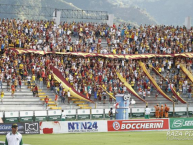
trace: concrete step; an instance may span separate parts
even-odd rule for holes
[[[25,105],[26,106],[19,105],[13,106],[15,105],[0,105],[0,110],[7,111],[19,111],[23,110],[27,111],[36,110],[45,110],[45,106],[44,108],[43,105],[35,106],[34,104],[33,106]]]
[[[42,105],[42,102],[38,101],[34,102],[18,102],[14,101],[16,102],[12,102],[8,101],[10,102],[4,101],[1,103],[0,104],[1,106],[2,104],[5,105]]]
[[[41,95],[43,96],[39,96],[39,98],[46,98],[46,95]]]
[[[45,93],[43,92],[39,93],[37,94],[39,95],[45,95]]]
[[[33,95],[33,93],[31,92],[15,92],[14,95],[25,95],[25,96],[29,95]],[[9,92],[5,92],[4,95],[6,96],[7,95],[11,95],[13,93]]]
[[[77,106],[84,107],[88,107],[88,104],[77,104]]]
[[[44,89],[42,92],[39,93],[39,95],[44,95],[47,94],[47,95],[52,95],[52,96],[55,96],[55,93],[52,93],[53,92],[45,91]],[[43,94],[44,93],[44,94]]]
[[[21,86],[21,89],[29,89],[25,86]],[[7,90],[7,86],[3,86],[1,87],[5,90]],[[20,86],[16,87],[19,88],[19,87]],[[9,88],[10,88],[10,87],[9,86]]]
[[[54,104],[55,106],[55,102],[53,101],[49,101],[48,103],[49,105]]]
[[[80,101],[80,99],[74,98],[72,99],[70,100],[72,101]]]
[[[80,109],[92,109],[92,107],[80,107]]]
[[[49,98],[48,97],[49,101],[53,101],[51,100],[53,99]],[[44,101],[44,98],[41,98],[43,99],[39,99],[42,101]]]
[[[10,95],[8,96],[4,96],[3,100],[4,99],[25,99],[33,98],[37,98],[38,97],[33,97],[33,95],[21,96],[23,95],[14,95],[14,97],[12,98],[12,96]]]
[[[63,108],[61,107],[50,107],[51,110],[61,110]]]
[[[49,107],[57,107],[57,105],[55,104],[48,104]]]
[[[14,99],[12,98],[8,99],[7,97],[2,100],[5,102],[33,102],[40,101],[40,99],[38,98],[33,97],[35,98],[21,98],[23,99],[15,98]]]
[[[72,103],[79,104],[84,104],[86,102],[84,101],[75,101]]]

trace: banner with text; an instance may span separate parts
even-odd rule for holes
[[[154,130],[165,130],[169,129],[169,120],[167,119],[150,119],[148,120],[120,120],[112,121],[108,121],[107,126],[108,124],[108,131],[137,131]]]
[[[170,118],[170,129],[193,129],[193,118]]]
[[[93,132],[107,132],[107,121],[64,121],[56,121],[52,122],[40,122],[40,133],[43,134],[66,133],[76,133]]]
[[[40,134],[39,125],[39,123],[37,122],[33,122],[35,123],[18,123],[18,132],[22,134]],[[12,123],[0,123],[0,135],[2,135],[7,134],[7,133],[12,131]]]

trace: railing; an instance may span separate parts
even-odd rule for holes
[[[25,122],[44,121],[60,121],[61,119],[61,115],[65,115],[67,121],[68,120],[80,120],[99,119],[109,119],[109,115],[108,114],[110,109],[71,109],[67,110],[64,110],[63,112],[60,110],[55,110],[35,111],[10,111],[0,112],[0,117],[4,119],[2,120],[6,123]],[[169,117],[193,117],[193,107],[175,107],[173,111],[173,108],[170,108],[169,115]],[[128,118],[143,118],[145,115],[145,108],[130,108],[127,115],[130,117]],[[151,111],[150,117],[155,118],[155,109],[150,107]],[[113,109],[113,113],[115,117],[116,114],[115,109]]]

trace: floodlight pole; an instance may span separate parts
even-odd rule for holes
[[[189,117],[189,114],[188,109],[189,105],[187,101],[187,117]]]
[[[175,102],[173,102],[173,118],[175,115]]]

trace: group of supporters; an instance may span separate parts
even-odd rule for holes
[[[58,52],[86,52],[93,53],[116,54],[142,54],[147,53],[164,54],[168,54],[188,52],[192,52],[192,29],[188,30],[184,27],[162,26],[141,26],[137,28],[124,24],[116,26],[115,24],[111,27],[105,24],[89,23],[68,23],[64,22],[57,26],[53,21],[39,21],[7,19],[0,20],[0,41],[1,51],[5,53],[0,60],[0,84],[2,87],[2,82],[7,82],[7,92],[11,89],[13,98],[16,90],[21,90],[22,80],[26,80],[29,88],[33,82],[32,90],[35,97],[38,93],[38,86],[41,90],[45,84],[50,91],[55,91],[63,103],[67,96],[70,102],[70,91],[64,89],[61,84],[56,84],[49,65],[51,65],[58,69],[74,89],[89,98],[94,95],[94,100],[105,101],[107,97],[106,91],[113,95],[127,92],[126,86],[118,78],[116,72],[119,72],[141,97],[157,97],[158,94],[152,96],[153,87],[149,79],[142,70],[139,65],[140,61],[144,62],[152,76],[162,90],[166,92],[171,92],[170,85],[177,91],[178,95],[186,95],[191,99],[192,84],[184,73],[180,69],[180,63],[184,64],[191,73],[193,68],[192,59],[181,57],[169,58],[165,57],[159,58],[128,59],[96,57],[84,57],[72,55],[63,55],[51,53],[45,55],[29,53],[18,55],[10,47]],[[166,80],[166,81],[152,72],[152,65]],[[113,102],[110,96],[108,101]],[[103,47],[102,41],[107,45]]]
[[[41,50],[47,51],[62,52],[87,52],[94,53],[117,54],[143,54],[147,53],[162,54],[170,54],[188,52],[193,52],[192,45],[193,40],[192,33],[192,29],[189,30],[184,27],[179,27],[160,25],[145,25],[138,28],[133,27],[128,24],[124,24],[109,26],[105,24],[75,22],[68,23],[66,22],[61,22],[58,26],[52,21],[45,21],[41,20],[37,21],[31,20],[8,19],[0,20],[0,42],[1,50],[3,50],[9,46],[12,46],[18,48]],[[104,48],[101,44],[103,39],[108,44]],[[74,42],[71,37],[76,38]]]
[[[159,107],[158,103],[155,107],[154,105],[155,109],[155,117],[158,118],[164,118],[162,117],[168,118],[168,114],[170,109],[165,103],[165,108],[162,103],[161,107]]]
[[[170,109],[165,103],[165,108],[163,104],[162,104],[160,108],[158,103],[155,107],[154,105],[155,111],[155,115],[156,119],[161,118],[168,118],[169,117],[169,113]],[[149,119],[150,117],[151,109],[147,107],[149,106],[147,105],[146,104],[145,113],[145,119]]]
[[[28,87],[31,87],[31,83],[33,83],[32,90],[35,97],[38,93],[38,85],[41,90],[45,84],[48,89],[57,93],[64,103],[65,97],[70,97],[69,90],[64,89],[61,84],[56,84],[50,66],[51,65],[58,69],[66,79],[73,88],[87,97],[90,98],[94,95],[94,100],[106,100],[107,96],[106,91],[114,95],[118,93],[126,93],[127,89],[123,82],[118,78],[116,72],[118,72],[125,78],[126,82],[130,84],[139,95],[145,99],[147,92],[147,97],[158,97],[158,93],[156,96],[152,96],[152,91],[155,90],[150,81],[138,64],[139,61],[143,61],[149,69],[148,70],[152,75],[152,76],[162,90],[166,92],[171,92],[170,86],[176,89],[178,95],[187,96],[191,97],[192,87],[190,82],[186,75],[182,73],[182,71],[178,70],[178,63],[187,61],[187,58],[176,59],[163,59],[163,61],[166,61],[166,68],[171,60],[171,69],[166,69],[165,73],[162,68],[160,72],[166,79],[165,81],[154,73],[151,68],[150,65],[154,66],[159,71],[161,66],[159,62],[161,59],[157,58],[138,60],[131,60],[117,59],[97,57],[92,57],[88,58],[76,56],[60,55],[51,54],[45,55],[34,54],[32,53],[20,55],[16,55],[16,53],[10,49],[4,55],[3,59],[0,60],[1,75],[2,81],[7,83],[7,92],[11,89],[13,98],[15,90],[21,91],[22,80],[26,80]],[[112,102],[112,98],[110,96],[109,101]]]

